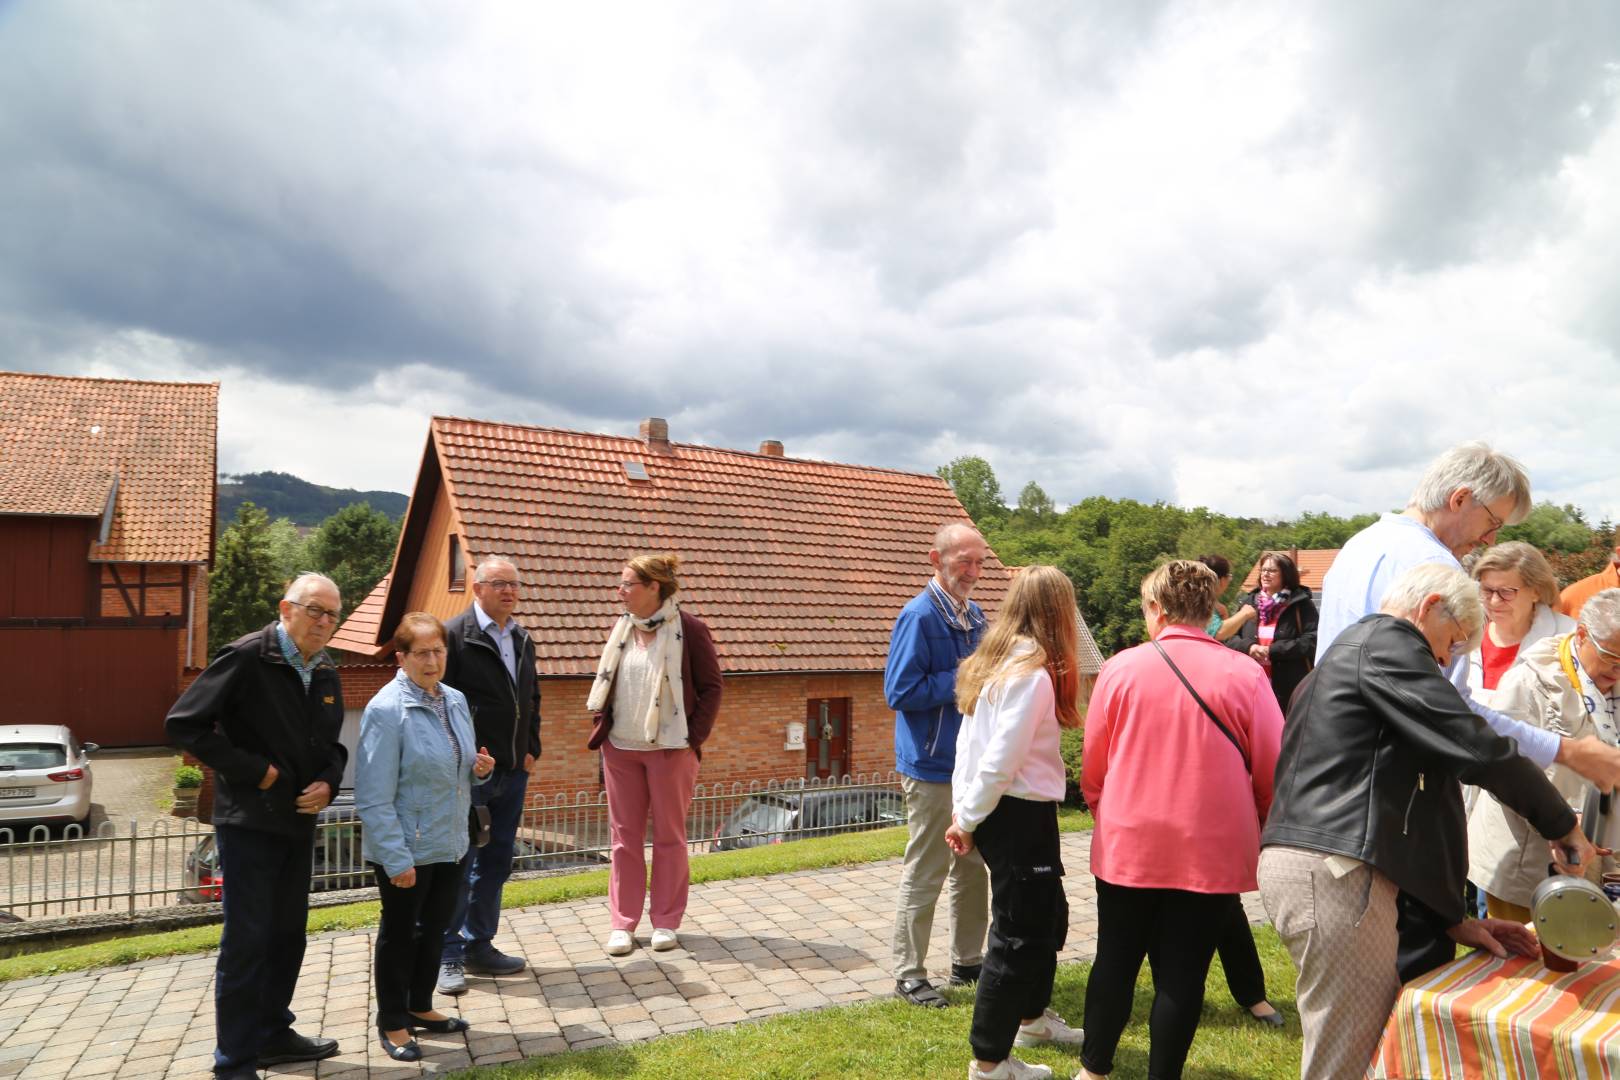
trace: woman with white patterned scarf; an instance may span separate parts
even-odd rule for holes
[[[633,557],[623,568],[617,588],[625,610],[608,638],[586,706],[596,715],[589,748],[602,750],[611,839],[610,908],[611,926],[605,949],[611,956],[631,953],[647,894],[644,840],[649,811],[653,822],[653,857],[650,913],[653,950],[676,948],[689,888],[686,818],[695,785],[702,745],[711,731],[724,689],[718,659],[707,625],[681,610],[676,600],[678,556],[664,554]]]

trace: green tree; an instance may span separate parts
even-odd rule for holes
[[[1030,480],[1020,492],[1017,509],[1019,513],[1035,520],[1043,519],[1050,516],[1055,510],[1053,501],[1037,482]]]
[[[277,573],[284,582],[290,580],[299,573],[310,568],[313,564],[309,549],[309,539],[300,532],[297,525],[289,517],[279,517],[268,525],[268,534],[271,553]]]
[[[984,458],[976,456],[962,456],[936,470],[937,474],[948,482],[971,519],[982,529],[1003,519],[1007,512],[998,482],[991,466]]]
[[[1524,522],[1501,529],[1498,540],[1517,540],[1527,542],[1546,553],[1555,551],[1571,554],[1582,552],[1593,546],[1605,544],[1607,537],[1597,533],[1587,524],[1581,511],[1572,505],[1558,506],[1550,502],[1543,502],[1535,505]]]
[[[309,540],[309,556],[317,569],[331,577],[339,588],[345,617],[365,598],[391,567],[399,529],[398,522],[363,501],[344,507],[325,520]]]
[[[250,501],[240,504],[234,521],[220,537],[214,568],[209,584],[209,647],[211,652],[263,625],[275,617],[285,580],[278,572],[271,547],[270,524],[266,513]]]

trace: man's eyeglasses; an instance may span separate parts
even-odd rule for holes
[[[476,582],[489,588],[503,591],[508,590],[516,590],[520,587],[521,583],[515,580],[497,579],[493,579],[480,582]]]
[[[1498,531],[1505,525],[1505,521],[1497,516],[1484,502],[1474,497],[1474,501],[1485,511],[1492,523],[1492,532]]]
[[[1481,585],[1480,590],[1483,597],[1489,599],[1493,597],[1505,603],[1510,602],[1522,591],[1518,588],[1497,588]]]
[[[1598,643],[1596,639],[1588,633],[1584,633],[1583,629],[1585,639],[1599,654],[1602,657],[1612,665],[1620,664],[1620,653],[1616,653],[1606,649]]]
[[[334,622],[338,621],[340,617],[340,611],[327,609],[317,604],[306,604],[288,600],[287,602],[304,611],[311,620],[318,623],[328,618]]]
[[[1447,616],[1464,640],[1454,643],[1450,646],[1449,655],[1451,659],[1455,659],[1468,650],[1468,640],[1469,636],[1460,623],[1448,609]]]

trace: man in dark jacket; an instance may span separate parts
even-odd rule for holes
[[[1302,1077],[1360,1076],[1366,1068],[1401,984],[1397,972],[1397,891],[1403,891],[1434,913],[1448,939],[1505,956],[1508,949],[1534,954],[1534,937],[1524,926],[1504,920],[1466,918],[1463,899],[1467,839],[1459,781],[1477,784],[1522,815],[1541,836],[1557,842],[1548,855],[1562,870],[1575,872],[1596,853],[1560,793],[1512,741],[1495,734],[1474,716],[1442,673],[1442,667],[1477,643],[1485,617],[1476,583],[1460,570],[1433,562],[1412,568],[1395,581],[1379,612],[1346,628],[1301,688],[1287,721],[1276,771],[1274,801],[1263,831],[1259,881],[1267,912],[1300,972],[1296,992],[1304,1038]]]
[[[289,1008],[305,950],[307,913],[316,816],[340,785],[348,755],[339,740],[345,710],[337,670],[323,648],[337,626],[341,602],[336,584],[320,574],[305,574],[292,581],[280,606],[280,620],[225,646],[170,710],[165,722],[169,739],[215,771],[213,820],[223,882],[223,931],[216,972],[216,1077],[237,1079],[257,1076],[258,1067],[329,1057],[338,1051],[336,1040],[301,1036],[290,1027],[295,1017]]]
[[[438,990],[451,995],[466,991],[465,972],[499,975],[522,971],[525,960],[499,952],[491,942],[499,921],[501,891],[511,872],[516,834],[525,803],[529,772],[541,751],[539,697],[534,642],[513,615],[522,583],[512,561],[489,555],[474,568],[474,604],[446,624],[448,657],[443,681],[466,695],[472,715],[477,743],[495,758],[496,766],[488,781],[473,788],[473,804],[488,807],[490,839],[483,848],[470,848],[466,857],[466,881],[451,917],[442,953]]]
[[[978,645],[986,624],[984,613],[969,598],[989,551],[982,537],[970,524],[949,523],[938,530],[929,558],[936,572],[925,589],[902,608],[892,633],[884,680],[886,703],[896,710],[895,752],[906,801],[909,832],[897,902],[893,944],[896,993],[913,1004],[943,1008],[945,1000],[928,980],[926,962],[928,941],[941,888],[948,878],[952,922],[951,983],[961,985],[978,979],[989,918],[987,870],[977,850],[956,857],[945,844],[945,831],[952,821],[951,781],[961,716],[955,705],[956,666]]]

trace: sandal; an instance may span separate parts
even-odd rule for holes
[[[945,1008],[949,1003],[927,979],[913,979],[896,982],[896,992],[898,996],[917,1006],[931,1008]]]

